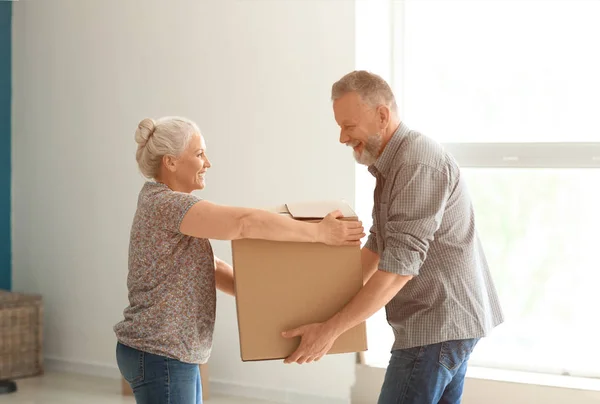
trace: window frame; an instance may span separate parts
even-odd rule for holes
[[[594,142],[525,142],[521,143],[507,142],[476,143],[472,142],[442,142],[443,146],[457,161],[462,168],[582,169],[600,169],[600,142]],[[380,75],[389,82],[396,96],[396,100],[401,118],[403,113],[405,103],[403,85],[405,80],[402,61],[404,56],[405,40],[404,24],[405,18],[404,1],[388,0],[356,0],[356,68],[370,70]],[[357,165],[356,170],[356,203],[364,215],[367,211],[365,194],[370,196],[365,178],[365,168]],[[479,366],[508,370],[513,370],[500,365],[491,357]],[[382,48],[389,48],[389,55],[378,54],[368,47],[376,40]],[[368,365],[377,366],[384,365],[376,360],[365,361],[365,355],[360,355],[360,362]],[[572,373],[586,378],[590,375]],[[549,370],[543,373],[554,374]],[[371,7],[370,13],[364,12]]]
[[[462,167],[469,168],[556,168],[560,169],[575,168],[600,168],[600,143],[578,143],[442,143],[445,148],[457,161]]]

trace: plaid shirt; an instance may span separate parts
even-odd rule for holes
[[[441,146],[430,139],[401,124],[374,165],[368,168],[376,180],[372,227],[365,247],[380,254],[379,270],[415,277],[386,305],[387,318],[395,333],[394,349],[403,349],[453,340],[483,337],[494,327],[503,322],[503,315],[484,253],[475,228],[473,207],[457,163]]]

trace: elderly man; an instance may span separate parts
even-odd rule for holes
[[[336,338],[349,329],[364,321],[385,306],[388,320],[395,334],[395,341],[378,404],[399,403],[415,404],[444,403],[460,403],[469,356],[478,341],[504,320],[497,295],[475,227],[473,207],[457,163],[438,143],[410,129],[400,121],[394,96],[388,84],[379,76],[363,71],[348,73],[332,86],[332,96],[335,119],[341,129],[340,142],[353,148],[355,159],[368,167],[377,182],[374,197],[373,223],[368,240],[361,252],[365,286],[345,308],[324,323],[306,325],[284,333],[287,338],[301,337],[300,347],[284,362],[308,363],[319,359],[328,352]]]

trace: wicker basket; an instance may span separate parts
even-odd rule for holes
[[[20,294],[0,290],[0,380],[19,378],[39,375],[43,373],[42,334],[42,328],[43,308],[41,296]]]

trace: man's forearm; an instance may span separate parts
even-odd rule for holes
[[[371,277],[377,270],[379,262],[379,255],[375,252],[365,246],[361,250],[361,261],[363,272],[363,285],[366,284]]]
[[[232,296],[236,295],[235,294],[234,287],[234,283],[233,268],[228,264],[220,259],[215,257],[215,275],[216,287],[223,292]]]
[[[376,271],[356,296],[339,312],[326,322],[326,326],[330,329],[332,333],[338,336],[366,320],[387,304],[406,284],[413,277],[399,275],[382,271]]]

